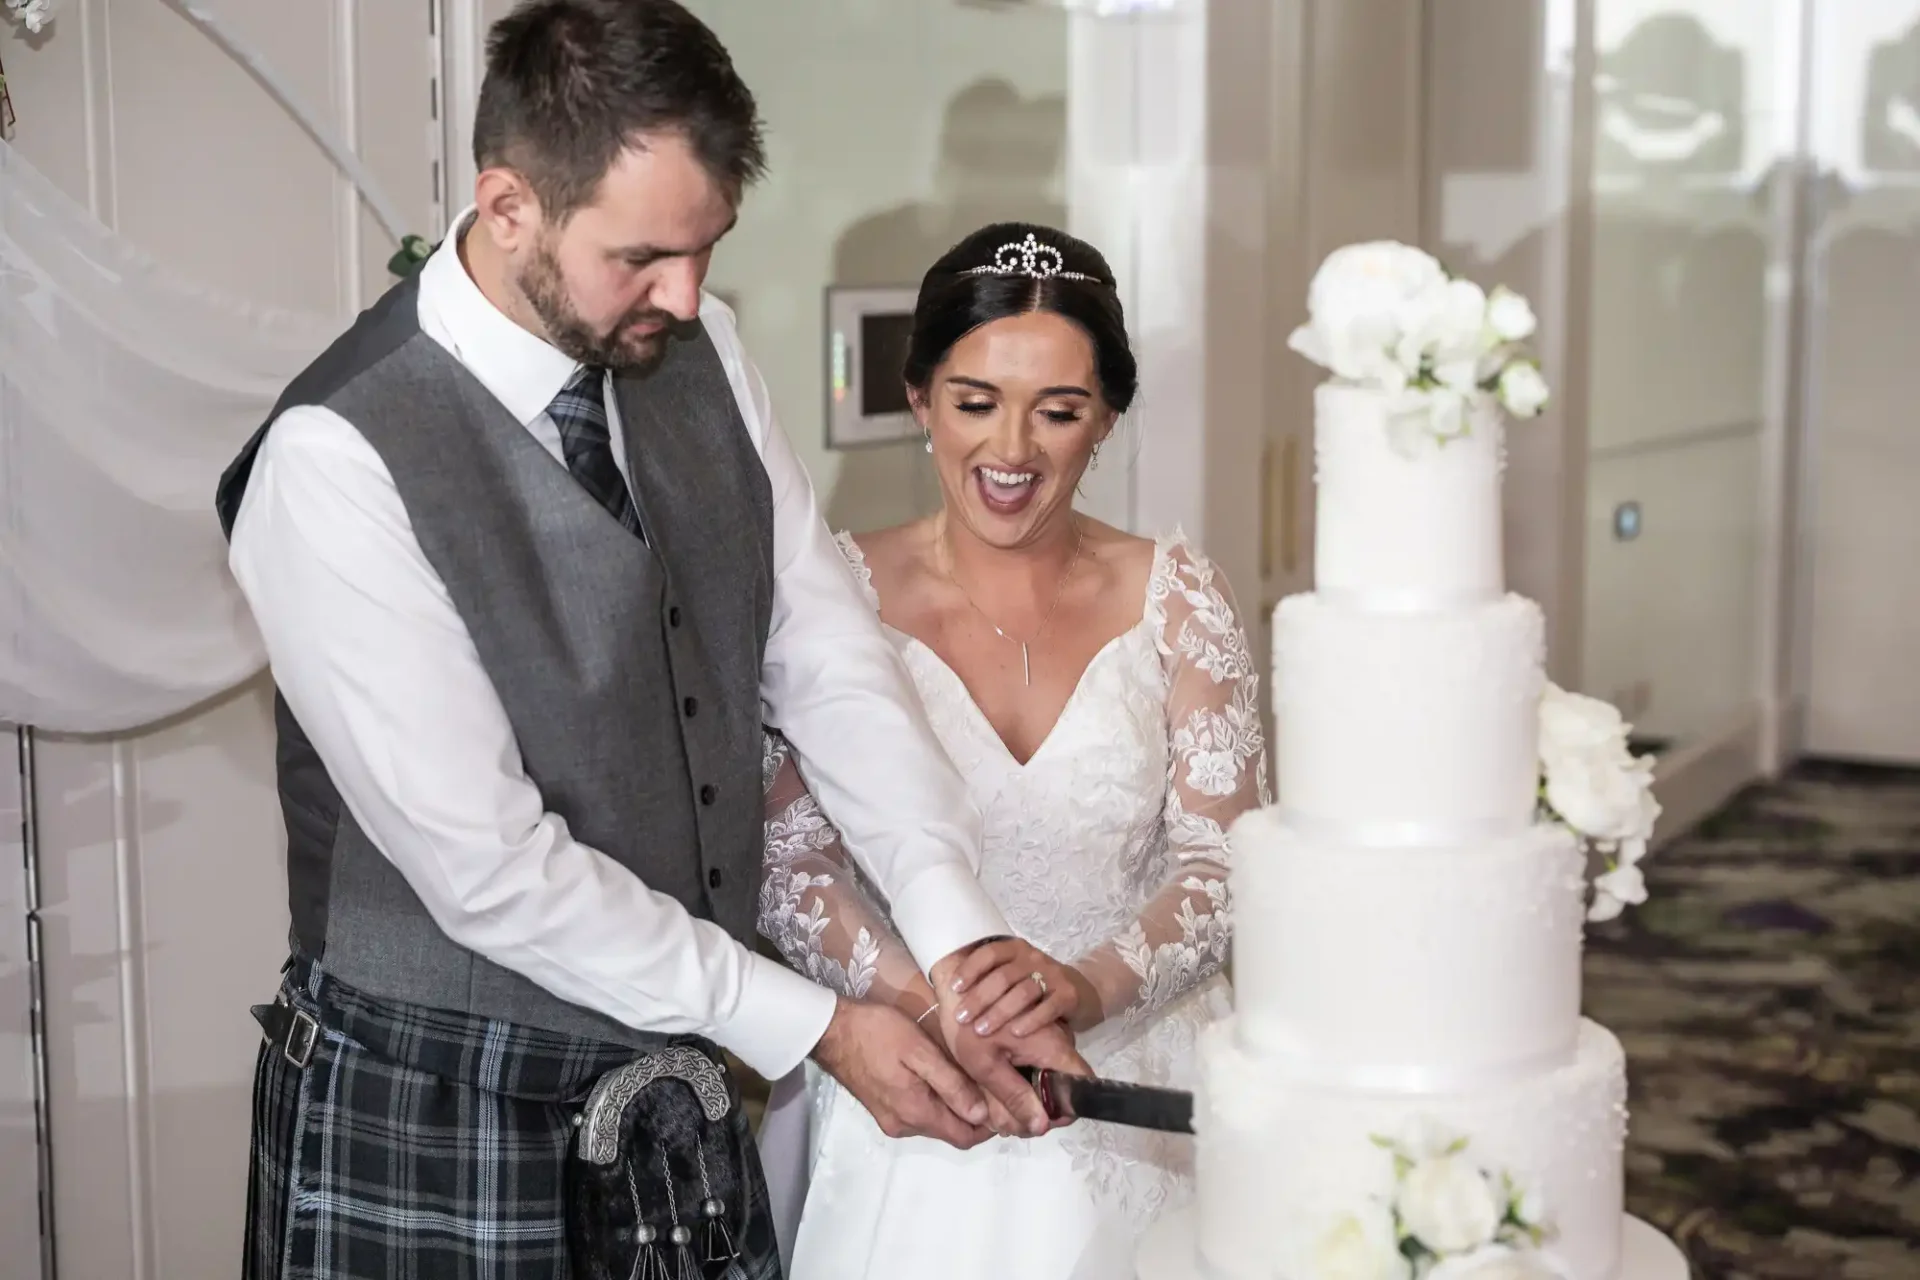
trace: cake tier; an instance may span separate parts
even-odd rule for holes
[[[1529,824],[1536,804],[1538,709],[1543,688],[1544,622],[1537,605],[1514,594],[1482,605],[1424,613],[1382,613],[1308,594],[1283,599],[1274,616],[1274,666],[1279,800],[1303,828],[1325,828],[1337,838],[1363,843],[1458,843],[1519,833]]]
[[[1473,410],[1467,435],[1441,443],[1423,430],[1394,432],[1389,423],[1396,397],[1388,392],[1325,383],[1316,390],[1316,507],[1315,580],[1318,591],[1360,599],[1376,607],[1426,608],[1496,598],[1503,590],[1500,477],[1503,453],[1503,424],[1498,410],[1489,403]]]
[[[1538,825],[1512,837],[1471,846],[1370,848],[1326,842],[1294,831],[1278,811],[1260,810],[1243,815],[1231,829],[1235,1009],[1239,1034],[1250,1050],[1296,1079],[1431,1092],[1490,1085],[1558,1067],[1571,1059],[1578,1034],[1585,856],[1571,833],[1556,825]]]
[[[1497,1177],[1504,1172],[1539,1200],[1540,1220],[1555,1229],[1550,1251],[1567,1266],[1568,1280],[1613,1280],[1619,1259],[1623,1196],[1622,1152],[1625,1130],[1625,1076],[1622,1049],[1612,1034],[1591,1021],[1582,1024],[1576,1056],[1567,1066],[1515,1083],[1453,1096],[1371,1093],[1299,1084],[1242,1045],[1231,1019],[1207,1029],[1201,1045],[1201,1078],[1195,1109],[1199,1247],[1218,1280],[1296,1280],[1316,1274],[1311,1262],[1316,1247],[1345,1216],[1392,1200],[1392,1157],[1373,1143],[1375,1135],[1399,1141],[1423,1127],[1469,1140],[1462,1157]]]

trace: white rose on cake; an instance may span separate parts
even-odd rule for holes
[[[1503,407],[1516,418],[1530,418],[1538,415],[1546,405],[1550,395],[1549,388],[1537,367],[1530,362],[1518,360],[1506,365],[1499,375],[1495,393]]]
[[[1309,288],[1309,320],[1289,337],[1289,347],[1348,381],[1375,384],[1394,391],[1404,387],[1420,371],[1417,363],[1409,367],[1397,359],[1405,311],[1427,292],[1444,289],[1447,277],[1437,261],[1423,251],[1401,244],[1383,241],[1350,245],[1332,252],[1317,271]]]
[[[1595,895],[1586,917],[1593,922],[1602,922],[1618,917],[1627,905],[1638,905],[1644,903],[1648,896],[1644,876],[1638,865],[1623,861],[1610,870],[1597,877],[1594,882]]]
[[[1430,367],[1434,382],[1463,394],[1478,389],[1481,360],[1493,347],[1487,320],[1487,298],[1480,286],[1466,279],[1443,279],[1429,284],[1403,300],[1397,317],[1400,334],[1395,351],[1397,362],[1413,376]]]
[[[1525,297],[1504,286],[1497,286],[1488,299],[1487,314],[1488,324],[1498,341],[1509,343],[1523,341],[1533,335],[1537,326],[1535,314]]]
[[[1597,750],[1546,757],[1546,801],[1566,825],[1590,840],[1612,845],[1631,840],[1646,840],[1659,809],[1650,792],[1652,761],[1636,759],[1625,751]]]
[[[1630,726],[1610,703],[1562,689],[1548,681],[1539,709],[1539,752],[1548,803],[1562,821],[1586,838],[1613,846],[1647,839],[1660,810],[1651,793],[1653,762],[1650,757],[1634,757],[1629,750]]]
[[[1402,1176],[1395,1196],[1395,1206],[1404,1230],[1430,1251],[1443,1256],[1475,1249],[1492,1241],[1499,1227],[1504,1209],[1495,1187],[1486,1174],[1457,1150],[1451,1149],[1417,1158]]]
[[[1654,760],[1633,755],[1629,747],[1630,726],[1613,706],[1600,700],[1563,690],[1549,681],[1542,698],[1539,715],[1539,755],[1544,803],[1554,817],[1609,857],[1608,871],[1597,879],[1589,919],[1597,921],[1616,917],[1625,904],[1646,901],[1645,881],[1637,865],[1643,857],[1661,810],[1652,790]]]
[[[1603,700],[1567,691],[1548,681],[1540,705],[1541,754],[1544,758],[1551,754],[1583,752],[1625,742],[1629,727],[1617,708]]]
[[[1391,1215],[1382,1209],[1361,1214],[1348,1213],[1320,1239],[1314,1251],[1312,1280],[1412,1280],[1412,1264],[1399,1250]]]

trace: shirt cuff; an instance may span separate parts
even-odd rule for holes
[[[928,974],[936,963],[956,951],[987,938],[1012,934],[1005,918],[967,867],[950,863],[931,867],[918,874],[890,902],[893,923],[923,972]]]
[[[751,953],[733,1016],[716,1028],[713,1039],[769,1082],[779,1079],[798,1067],[824,1035],[837,1003],[837,995],[774,960]]]

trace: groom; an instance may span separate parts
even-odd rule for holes
[[[700,293],[710,256],[763,162],[755,103],[712,34],[670,0],[532,0],[494,28],[475,129],[476,202],[414,279],[393,289],[295,381],[222,480],[217,506],[278,683],[279,790],[287,828],[293,951],[276,1001],[255,1009],[268,1035],[257,1066],[246,1275],[541,1278],[600,1273],[594,1260],[567,1257],[568,1185],[618,1189],[591,1207],[633,1268],[693,1266],[755,1280],[779,1273],[758,1162],[721,1049],[774,1079],[811,1054],[891,1130],[969,1145],[985,1137],[989,1095],[1035,1133],[1047,1120],[1012,1063],[1076,1064],[1063,1029],[1019,1050],[953,1033],[950,1053],[892,1008],[844,1001],[750,949],[761,864],[761,720],[777,724],[939,992],[972,946],[1008,929],[973,877],[979,820],[917,706],[910,682],[826,533],[812,491],[724,308]]]

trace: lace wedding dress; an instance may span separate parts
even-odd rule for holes
[[[1080,1050],[1101,1076],[1190,1089],[1196,1034],[1230,1007],[1223,969],[1230,935],[1224,828],[1242,812],[1267,802],[1266,758],[1249,649],[1223,579],[1179,536],[1157,543],[1140,621],[1093,657],[1048,737],[1025,765],[1013,758],[958,676],[925,644],[892,631],[940,739],[967,782],[985,821],[980,879],[1020,935],[1085,972],[1101,996],[1106,1022],[1080,1037]],[[1131,1276],[1134,1239],[1156,1215],[1189,1194],[1192,1139],[1084,1122],[1035,1140],[996,1138],[967,1153],[930,1139],[893,1140],[832,1080],[808,1066],[807,1088],[779,1090],[770,1131],[810,1109],[811,1174],[790,1268],[791,1280],[1116,1280]],[[759,926],[794,967],[848,996],[886,999],[918,974],[775,735],[769,735],[765,764],[769,817]],[[860,549],[843,534],[840,545],[878,608]]]

